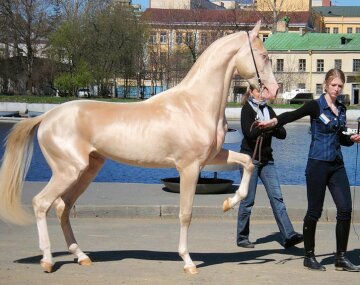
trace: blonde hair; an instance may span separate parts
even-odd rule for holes
[[[241,106],[244,106],[247,101],[248,101],[249,97],[251,94],[251,87],[248,87],[245,93],[242,95],[240,103]]]

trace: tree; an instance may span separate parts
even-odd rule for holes
[[[126,79],[136,77],[137,71],[137,61],[143,50],[143,44],[144,28],[139,22],[134,12],[129,6],[117,5],[104,6],[100,5],[95,9],[95,1],[91,3],[91,10],[87,5],[84,9],[91,12],[72,18],[68,16],[54,33],[51,37],[52,50],[54,57],[66,63],[68,67],[66,71],[74,76],[79,62],[84,61],[92,74],[93,82],[91,82],[99,87],[99,94],[106,96],[110,94],[112,85],[111,80],[115,86],[116,78],[121,77]]]
[[[27,94],[32,94],[34,89],[33,74],[34,76],[34,62],[36,57],[40,57],[45,50],[47,45],[45,41],[52,28],[51,13],[50,5],[49,1],[33,0],[0,0],[0,17],[6,26],[3,32],[2,38],[6,40],[6,45],[13,55],[18,57],[22,68],[25,74],[25,89]]]

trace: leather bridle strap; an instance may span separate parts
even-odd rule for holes
[[[256,63],[252,47],[250,38],[249,31],[247,31],[248,38],[249,42],[250,49],[253,61],[255,67],[256,73],[258,80],[259,86],[259,90],[261,93],[262,87],[263,85],[261,80],[260,77]]]

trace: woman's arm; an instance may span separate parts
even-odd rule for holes
[[[291,111],[285,112],[272,119],[268,121],[259,122],[258,126],[260,127],[258,128],[265,128],[274,127],[277,125],[282,126],[286,124],[297,120],[306,116],[310,116],[314,118],[318,117],[319,115],[319,108],[318,103],[314,100],[312,100],[301,107],[293,111]]]

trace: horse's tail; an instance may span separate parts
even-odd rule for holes
[[[43,118],[43,116],[39,116],[31,119],[25,119],[15,125],[9,134],[6,140],[6,146],[0,170],[0,218],[5,221],[17,224],[24,224],[30,221],[30,215],[22,208],[21,201],[21,194],[26,174],[30,165],[33,152],[33,138],[37,125],[39,125]]]

